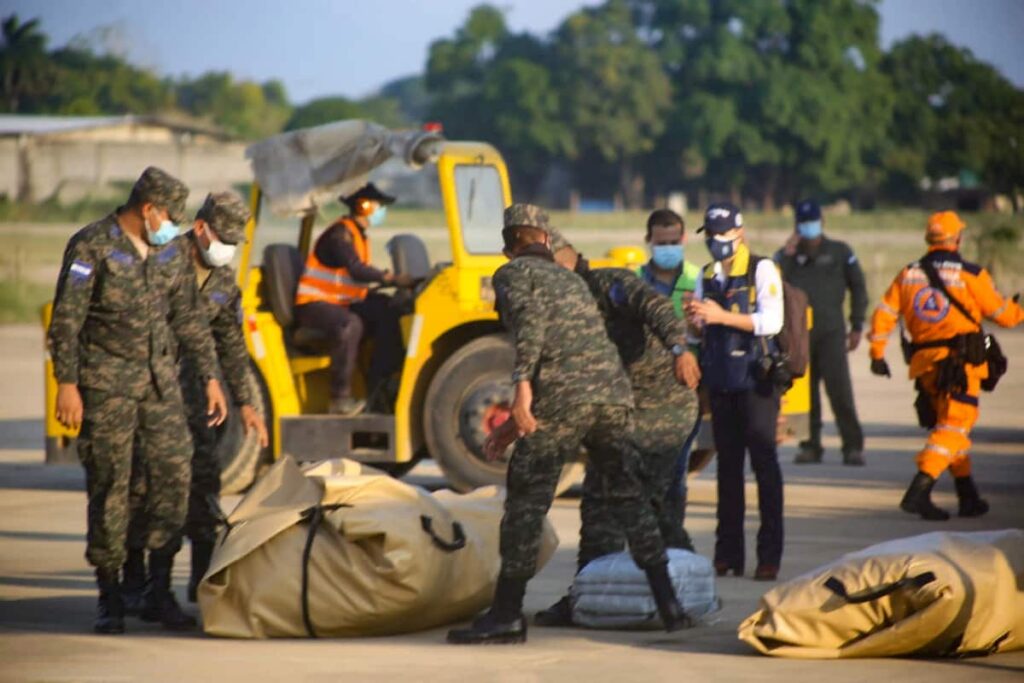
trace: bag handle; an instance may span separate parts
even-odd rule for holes
[[[936,580],[935,574],[929,571],[913,577],[906,577],[895,582],[871,589],[866,590],[856,594],[849,594],[841,581],[834,577],[829,577],[824,584],[831,592],[844,600],[849,604],[859,604],[877,600],[905,587],[920,588]]]
[[[347,504],[333,504],[329,505],[315,505],[300,512],[300,521],[308,521],[308,529],[302,555],[301,596],[302,617],[308,636],[314,639],[318,637],[311,620],[309,601],[309,564],[314,540],[318,529],[324,518],[324,511],[333,511],[345,507],[352,507]]]
[[[426,515],[421,515],[421,527],[431,538],[434,544],[440,549],[445,552],[451,553],[464,548],[467,540],[463,528],[460,523],[456,521],[452,523],[453,539],[450,543],[443,539],[434,531],[432,518]]]

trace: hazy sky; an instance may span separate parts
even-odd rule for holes
[[[430,41],[451,34],[477,0],[165,0],[0,0],[0,17],[16,11],[22,18],[39,17],[54,46],[63,45],[74,36],[112,26],[123,39],[126,55],[165,74],[193,76],[208,70],[228,70],[241,77],[263,80],[279,77],[285,84],[291,99],[300,103],[317,96],[339,94],[354,97],[367,95],[389,80],[422,71]],[[883,45],[912,33],[940,32],[1002,70],[1016,85],[1024,87],[1024,43],[1019,36],[1024,27],[1024,0],[883,0],[881,7]],[[492,3],[505,8],[512,30],[550,31],[574,8],[600,3],[577,0],[496,0]]]

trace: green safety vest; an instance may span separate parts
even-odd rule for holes
[[[689,292],[695,292],[697,281],[700,275],[700,267],[688,262],[684,261],[682,270],[680,276],[677,278],[670,296],[676,316],[681,319],[685,317],[683,298],[684,293]],[[636,273],[639,277],[644,278],[646,264],[637,268]]]

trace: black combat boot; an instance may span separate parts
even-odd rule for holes
[[[522,605],[527,580],[499,577],[496,588],[494,601],[490,610],[475,620],[469,628],[449,630],[446,641],[453,644],[517,644],[526,642],[527,626],[522,614]]]
[[[124,606],[124,613],[129,616],[138,616],[141,612],[144,603],[143,594],[146,580],[145,563],[145,550],[129,548],[126,561],[122,569],[122,580],[120,590],[121,596]]]
[[[684,612],[682,607],[678,600],[667,569],[667,563],[664,563],[645,568],[645,572],[660,616],[666,632],[672,632],[692,626],[692,621]]]
[[[124,633],[124,607],[121,597],[117,570],[113,570],[97,568],[96,573],[99,595],[96,618],[94,624],[94,631],[99,634],[119,634]]]
[[[958,515],[961,517],[975,517],[985,515],[989,510],[989,506],[987,502],[980,497],[972,477],[970,475],[963,477],[955,477],[954,480],[959,502],[959,508]]]
[[[535,625],[543,627],[570,627],[574,625],[572,615],[571,599],[566,595],[548,608],[537,613],[534,618]]]
[[[936,480],[924,472],[918,472],[910,484],[900,504],[900,508],[906,512],[920,515],[923,519],[935,521],[944,521],[949,519],[949,514],[932,503],[931,498],[931,492]]]
[[[165,629],[180,631],[194,629],[197,625],[196,619],[182,611],[171,589],[171,577],[173,562],[173,554],[151,552],[149,556],[149,580],[146,588],[143,609],[140,616],[143,621],[161,623]]]
[[[214,543],[209,541],[197,541],[193,540],[191,543],[191,572],[190,579],[187,590],[187,595],[189,602],[195,603],[197,600],[197,591],[199,585],[209,568],[214,547]]]

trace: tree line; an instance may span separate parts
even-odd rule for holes
[[[608,0],[572,13],[547,35],[511,31],[500,8],[485,4],[473,8],[463,24],[431,45],[423,74],[391,82],[373,96],[358,101],[332,96],[293,107],[280,83],[236,81],[228,73],[211,73],[192,80],[166,79],[114,57],[74,46],[48,51],[38,25],[12,17],[4,22],[0,69],[3,105],[10,111],[69,113],[145,113],[175,109],[207,119],[247,138],[343,118],[366,117],[392,127],[439,120],[450,137],[493,141],[507,158],[518,195],[542,195],[553,175],[559,175],[587,196],[619,195],[628,206],[639,206],[673,191],[685,191],[702,203],[710,197],[726,197],[769,209],[805,195],[847,199],[861,206],[880,202],[913,203],[939,179],[954,177],[1013,197],[1024,191],[1024,93],[989,65],[939,35],[909,37],[884,50],[879,39],[877,0]]]

